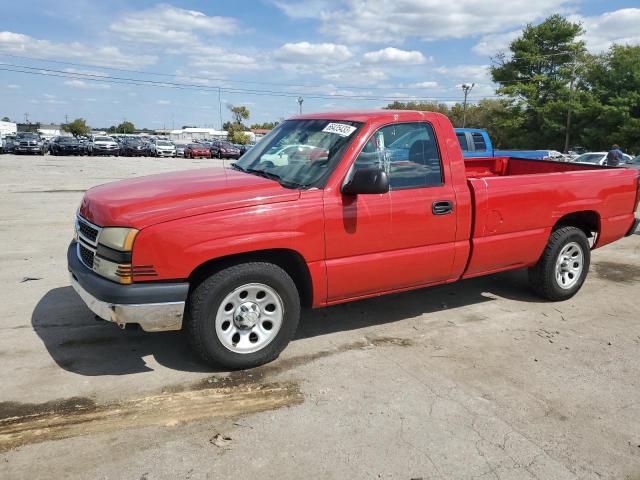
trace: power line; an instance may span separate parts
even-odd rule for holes
[[[211,92],[222,91],[233,94],[262,95],[296,98],[303,95],[308,98],[325,99],[345,99],[356,100],[415,101],[420,99],[415,96],[406,97],[392,96],[351,95],[338,93],[326,94],[313,93],[287,92],[271,90],[237,88],[217,86],[207,86],[178,82],[163,82],[125,77],[108,76],[85,73],[64,71],[4,63],[0,63],[0,70],[26,74],[90,81],[104,83],[138,86],[151,86],[165,88]],[[458,97],[425,96],[423,100],[458,100]],[[490,98],[490,95],[483,98]]]

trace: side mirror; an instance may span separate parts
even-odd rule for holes
[[[364,168],[355,170],[350,180],[344,184],[341,189],[341,193],[346,195],[369,194],[381,194],[389,192],[389,182],[387,174],[383,170],[375,168]]]

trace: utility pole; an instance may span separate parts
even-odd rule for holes
[[[66,124],[70,123],[68,121],[68,115],[65,114],[65,124]]]
[[[462,84],[462,89],[464,93],[463,110],[463,115],[462,128],[465,128],[466,118],[467,100],[469,92],[472,90],[475,85],[475,83],[470,84],[472,85],[466,84]]]
[[[28,125],[29,121],[29,113],[24,113],[25,120],[25,124],[26,122]]]
[[[222,88],[218,87],[218,91],[219,109],[219,115],[220,127],[220,131],[224,130],[223,129],[222,113],[221,100],[221,89]]]
[[[299,97],[298,96],[297,101],[299,105],[299,114],[302,115],[302,105],[304,100],[303,97]]]
[[[569,148],[570,138],[571,119],[572,111],[572,107],[571,103],[573,98],[573,89],[575,80],[576,66],[576,58],[574,54],[574,59],[572,67],[571,77],[569,89],[569,99],[567,115],[564,150],[563,153],[567,153]]]

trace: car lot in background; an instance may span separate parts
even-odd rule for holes
[[[605,164],[608,152],[588,152],[579,156],[572,160],[573,163],[581,163],[599,165],[603,165]],[[623,162],[619,165],[622,166],[633,159],[631,156],[623,153]]]
[[[196,143],[186,145],[184,148],[183,155],[186,158],[211,158],[211,151],[208,146]]]
[[[181,143],[175,143],[176,155],[176,157],[184,157],[184,152],[186,145],[187,144]]]

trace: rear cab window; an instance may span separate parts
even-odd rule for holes
[[[474,144],[475,151],[486,151],[487,149],[486,143],[483,134],[478,132],[474,132],[473,134],[472,132],[472,137]]]

